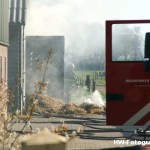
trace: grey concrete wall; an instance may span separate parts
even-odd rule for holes
[[[52,58],[50,58],[50,61],[52,61],[52,63],[49,63],[48,68],[47,66],[45,81],[49,81],[47,93],[46,94],[53,97],[63,99],[64,97],[64,37],[62,36],[27,36],[26,39],[26,74],[27,86],[26,84],[27,93],[34,91],[34,86],[36,81],[37,82],[38,80],[42,81],[46,62],[48,57],[48,53],[49,49],[52,49],[53,53]],[[37,67],[37,60],[39,64],[40,63],[43,63],[43,67],[40,71]]]

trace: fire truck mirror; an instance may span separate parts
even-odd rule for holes
[[[150,32],[147,32],[145,35],[145,51],[144,64],[144,68],[145,72],[150,72]]]

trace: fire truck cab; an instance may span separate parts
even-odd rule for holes
[[[150,20],[107,20],[106,23],[106,119],[107,125],[150,125]]]

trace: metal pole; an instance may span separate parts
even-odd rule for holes
[[[21,91],[22,89],[21,96],[21,115],[22,113],[22,112],[25,107],[25,86],[26,82],[25,77],[26,76],[25,73],[26,75],[25,71],[26,73],[25,68],[26,68],[25,65],[25,55],[26,57],[25,52],[25,36],[24,29],[25,31],[25,27],[23,24],[22,29],[22,50],[21,51],[22,55],[22,59],[21,64],[22,68],[21,71],[22,69],[21,76]]]

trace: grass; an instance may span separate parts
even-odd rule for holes
[[[77,70],[79,71],[75,71],[75,75],[83,80],[86,80],[86,75],[90,75],[90,79],[93,80],[94,79],[97,85],[98,84],[105,84],[105,76],[103,75],[104,76],[100,76],[99,77],[99,73],[104,74],[104,71],[90,70],[85,70],[81,71],[83,70]],[[97,73],[98,74],[98,78],[95,78],[95,73]]]
[[[88,75],[90,75],[91,83],[91,90],[90,90],[92,93],[92,82],[93,78],[96,83],[96,85],[103,85],[96,88],[96,89],[99,91],[105,100],[106,96],[105,82],[106,84],[105,79],[105,73],[104,71],[94,70],[77,70],[73,72],[75,73],[75,75],[82,80],[84,80],[85,83],[86,77]],[[97,74],[97,77],[94,75]]]

